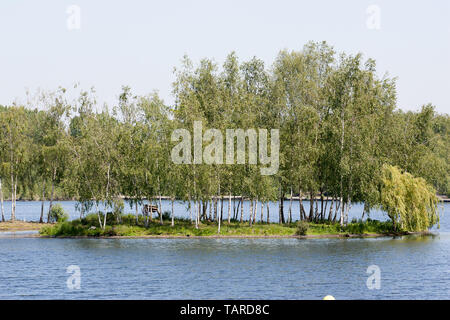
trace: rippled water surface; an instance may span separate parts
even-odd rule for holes
[[[0,236],[0,299],[217,299],[319,299],[330,293],[338,299],[450,299],[450,225],[449,221],[450,205],[446,203],[442,211],[441,228],[436,237],[412,237],[365,239],[113,239],[49,239]],[[81,271],[81,290],[70,290],[66,284],[69,275],[66,270],[69,265],[78,265]],[[366,283],[369,276],[366,272],[369,265],[378,265],[381,271],[381,289],[368,290]],[[41,204],[34,202],[27,202],[30,211],[19,212],[21,203],[18,203],[18,214],[33,220],[38,219]],[[361,214],[356,205],[352,211],[353,217]],[[179,216],[185,207],[179,204],[177,210]]]

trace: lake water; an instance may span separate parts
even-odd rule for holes
[[[120,239],[52,239],[26,238],[21,234],[0,236],[0,299],[319,299],[331,293],[336,299],[450,299],[450,204],[446,203],[441,210],[441,226],[434,237],[408,237],[367,239]],[[17,219],[39,220],[40,202],[17,202]],[[80,267],[80,289],[69,289],[66,280],[72,275],[66,271],[71,264]],[[380,289],[368,289],[367,280],[370,275],[366,272],[370,265],[376,265],[380,271]],[[60,202],[73,218],[79,217],[72,202]],[[177,216],[189,216],[184,204],[177,203],[174,210]],[[362,205],[354,205],[349,217],[361,217]],[[273,203],[270,208],[272,220],[277,221],[277,204]],[[372,212],[371,218],[386,219],[382,212]],[[162,210],[170,210],[170,202],[164,201]],[[298,205],[294,204],[294,217],[298,217]],[[9,203],[5,203],[5,209],[9,210]],[[127,207],[130,213],[135,211]]]

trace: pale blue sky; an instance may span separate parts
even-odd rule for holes
[[[79,81],[84,89],[95,85],[100,101],[115,102],[122,85],[129,85],[136,94],[146,94],[156,89],[168,104],[172,102],[171,89],[173,67],[178,66],[183,55],[188,54],[195,62],[204,57],[210,57],[221,63],[229,52],[235,50],[242,61],[255,55],[270,65],[280,49],[300,49],[308,40],[327,41],[339,51],[351,53],[361,52],[377,61],[379,74],[386,72],[398,78],[398,106],[405,110],[416,110],[423,104],[433,102],[439,112],[450,112],[450,79],[450,0],[420,1],[368,1],[364,0],[274,1],[249,0],[207,1],[170,0],[162,1],[98,1],[0,0],[0,104],[11,104],[15,99],[24,100],[26,89],[55,89],[60,85],[68,87]],[[78,5],[81,9],[81,29],[69,31],[66,25],[67,16],[66,10],[69,5]],[[378,5],[381,10],[380,30],[371,30],[365,25],[368,17],[366,10],[369,5]]]

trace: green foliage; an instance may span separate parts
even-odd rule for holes
[[[61,205],[57,203],[58,204],[53,204],[50,210],[49,219],[50,217],[50,222],[53,223],[55,222],[59,223],[67,221],[69,219],[69,215],[65,212]]]
[[[296,235],[302,235],[300,236],[306,235],[308,230],[309,226],[308,222],[304,221],[299,221],[297,224]]]
[[[416,178],[407,172],[403,172],[395,166],[384,165],[383,170],[381,196],[381,206],[383,210],[387,212],[394,225],[394,227],[409,231],[423,231],[439,223],[438,200],[436,196],[436,191],[422,178]]]
[[[174,104],[169,106],[154,93],[142,96],[135,95],[128,86],[124,86],[114,107],[99,107],[94,89],[80,91],[76,100],[70,103],[65,88],[33,97],[27,106],[0,107],[0,176],[3,194],[14,202],[16,198],[70,198],[79,201],[83,214],[95,206],[96,214],[83,220],[105,231],[122,224],[136,228],[148,222],[140,213],[144,200],[157,205],[160,195],[190,202],[194,219],[204,225],[210,220],[217,224],[217,207],[212,204],[219,197],[236,196],[265,202],[280,199],[287,194],[309,196],[312,203],[316,194],[330,196],[342,204],[340,226],[323,225],[323,229],[340,232],[353,223],[348,224],[348,209],[353,202],[365,202],[365,213],[381,203],[398,229],[423,230],[436,223],[434,190],[424,185],[425,181],[440,193],[450,194],[450,116],[437,114],[432,105],[423,106],[419,112],[404,112],[396,109],[396,79],[381,77],[372,58],[364,61],[361,54],[351,55],[336,52],[327,42],[309,42],[299,51],[281,50],[270,67],[256,57],[241,62],[234,52],[229,54],[221,66],[212,59],[203,59],[196,64],[184,57],[181,67],[176,69],[173,86]],[[227,129],[280,129],[279,171],[275,175],[261,176],[262,164],[239,164],[173,164],[170,153],[176,143],[170,139],[174,129],[185,129],[193,136],[193,121],[202,121],[203,131],[216,128],[224,134]],[[394,165],[423,180],[396,177],[384,191],[379,187],[385,164]],[[301,219],[315,222],[327,220],[320,208],[303,214]],[[129,198],[136,214],[123,217],[123,204],[118,199],[122,196]],[[162,213],[158,220],[163,223],[172,218],[172,214]],[[240,213],[231,212],[231,218],[240,221]],[[107,215],[98,210],[100,203],[106,207]],[[280,223],[284,222],[284,211],[279,209]],[[311,226],[321,233],[321,226]],[[253,223],[255,231],[262,227]],[[384,175],[387,185],[390,178]],[[199,227],[197,232],[207,232]]]
[[[45,226],[40,231],[41,235],[54,236],[102,236],[106,237],[117,236],[216,236],[217,232],[216,225],[212,222],[200,223],[198,228],[188,220],[184,219],[175,219],[175,224],[173,228],[168,220],[161,225],[158,221],[154,221],[145,226],[145,221],[141,218],[137,224],[134,215],[124,215],[122,224],[116,224],[108,225],[103,229],[99,227],[97,216],[94,213],[81,220],[78,219],[68,222],[59,223],[53,226]],[[328,223],[315,223],[299,222],[297,226],[287,224],[263,223],[257,223],[250,227],[248,223],[241,223],[237,221],[222,226],[220,235],[225,236],[279,236],[312,235],[318,236],[325,235],[339,235],[344,236],[348,234],[360,235],[369,234],[393,234],[398,232],[393,229],[392,223],[368,219],[367,221],[357,221],[350,223],[346,226],[342,227],[338,224]]]

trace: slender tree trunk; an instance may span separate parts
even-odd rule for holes
[[[345,222],[344,222],[347,227],[348,221],[348,217],[349,211],[351,207],[351,199],[349,196],[347,203],[345,213]]]
[[[158,174],[158,187],[159,201],[159,205],[158,212],[159,216],[160,224],[163,225],[163,221],[162,214],[163,214],[162,209],[161,190],[161,187],[160,178]]]
[[[255,200],[254,208],[253,223],[256,224],[256,219],[258,207],[258,196]]]
[[[105,203],[104,202],[105,211],[104,216],[103,229],[107,228],[106,227],[106,224],[108,211]]]
[[[267,208],[267,218],[266,216],[267,220],[267,224],[271,223],[270,222],[270,215],[269,206],[269,202],[268,200],[266,206],[267,206],[266,210]]]
[[[244,198],[245,197],[241,196],[241,205],[240,203],[241,209],[240,207],[241,211],[240,218],[240,223],[243,223],[243,215],[244,211],[243,204]]]
[[[306,214],[303,206],[301,189],[299,186],[299,219],[302,220],[306,219]]]
[[[149,210],[145,210],[145,202],[143,208],[143,212],[145,215],[145,227],[147,228],[149,224],[149,216],[152,212],[152,204],[151,199],[149,205]]]
[[[289,209],[288,224],[291,224],[292,220],[292,201],[293,195],[292,186],[290,189],[290,194]]]
[[[340,225],[343,226],[344,213],[343,210],[343,180],[342,167],[341,165],[340,184],[340,203],[341,208]],[[341,125],[342,129],[341,140],[341,162],[342,164],[343,150],[344,146],[345,126],[344,114],[344,110],[342,107],[341,116]]]
[[[193,218],[192,209],[191,197],[189,193],[188,197],[189,205],[189,212],[191,224],[193,222]]]
[[[335,199],[334,196],[331,201],[329,212],[328,219],[329,223],[330,222],[332,218],[332,213]]]
[[[318,199],[317,201],[316,197],[314,197],[315,210],[314,211],[314,220],[317,221],[318,219]]]
[[[161,192],[159,192],[159,212],[160,224],[163,225],[163,219],[162,204],[162,199]]]
[[[335,213],[333,218],[333,222],[336,222],[337,214],[338,214],[341,203],[337,198],[335,201],[336,202],[336,206]]]
[[[224,200],[223,202],[223,198],[224,197],[220,196],[220,217],[223,217],[223,206],[224,208],[223,204]]]
[[[217,209],[218,199],[217,197],[213,197],[214,213],[214,219],[212,220],[217,221]],[[211,214],[210,215],[211,217]]]
[[[233,196],[233,219],[236,220],[238,219],[239,205],[239,200],[237,206],[236,205],[236,196]]]
[[[321,207],[320,216],[320,220],[323,220],[324,206],[324,201],[323,192],[321,189],[320,193]]]
[[[364,217],[366,212],[368,212],[368,209],[367,202],[365,202],[364,205],[362,216],[361,221],[363,221]]]
[[[54,183],[56,176],[56,169],[55,167],[53,173],[52,177],[51,192],[51,196],[49,206],[49,208],[47,222],[48,224],[50,217],[50,213],[53,205],[54,193]]]
[[[199,210],[197,200],[194,200],[194,204],[195,216],[195,228],[197,229],[199,228],[198,223],[198,218]]]
[[[171,200],[171,226],[174,227],[174,198],[172,195]]]
[[[3,200],[4,202],[3,196],[2,181],[0,177],[0,196],[1,208],[2,222],[5,222],[4,209],[4,205]]]
[[[249,214],[249,223],[250,227],[252,226],[253,210],[253,198],[250,198]]]
[[[203,201],[202,199],[202,217],[203,221],[206,221],[208,219],[207,216],[208,202],[210,201]],[[210,207],[211,209],[211,206]],[[211,214],[210,215],[211,217]]]
[[[220,234],[221,227],[222,213],[223,212],[219,211],[221,213],[219,213],[218,228],[218,234]]]
[[[222,216],[223,212],[222,208],[223,204],[222,198],[221,198],[218,204],[220,207],[220,209],[218,211],[219,214],[218,219],[218,234],[220,234],[221,224]],[[220,183],[219,185],[219,196],[220,194]]]
[[[261,216],[260,220],[261,224],[264,222],[263,219],[264,203],[263,200],[262,202],[261,200],[261,209],[260,207],[261,212]]]
[[[17,177],[15,178],[14,189],[14,222],[15,220],[16,207],[17,193]]]
[[[231,191],[230,189],[229,198],[228,210],[228,214],[227,221],[228,219],[228,224],[230,224],[231,220],[231,208],[232,202],[231,198],[232,199]]]
[[[310,192],[310,211],[308,220],[311,222],[312,221],[313,221],[314,204],[314,197],[313,192]]]
[[[285,223],[284,214],[284,198],[283,189],[280,185],[280,192],[279,209],[279,222],[280,224],[284,224]]]
[[[42,223],[44,222],[44,210],[45,194],[45,179],[43,182],[42,192],[41,205],[41,212],[39,222]],[[83,209],[83,206],[82,207]],[[82,213],[82,210],[81,211]]]
[[[238,216],[241,203],[239,199],[237,202],[237,206],[236,206],[234,218],[237,222],[238,219]],[[234,202],[236,202],[236,196],[234,196]]]
[[[197,228],[199,227],[201,214],[201,202],[202,201],[198,200],[198,206],[197,210],[198,208],[197,217]]]
[[[135,213],[136,221],[136,225],[138,225],[138,207],[137,198],[134,204],[135,206]]]
[[[103,228],[101,220],[100,213],[98,208],[98,204],[96,199],[94,199],[96,204],[96,208],[99,224],[100,228],[104,229]]]
[[[15,213],[14,190],[14,176],[12,172],[11,174],[11,221],[14,222],[15,220]]]
[[[213,214],[212,212],[213,208],[213,204],[215,202],[211,199],[207,201],[207,207],[209,211],[209,214],[204,215],[208,221],[212,221],[212,216]],[[205,212],[206,208],[205,210],[204,204],[203,202],[203,212]]]

